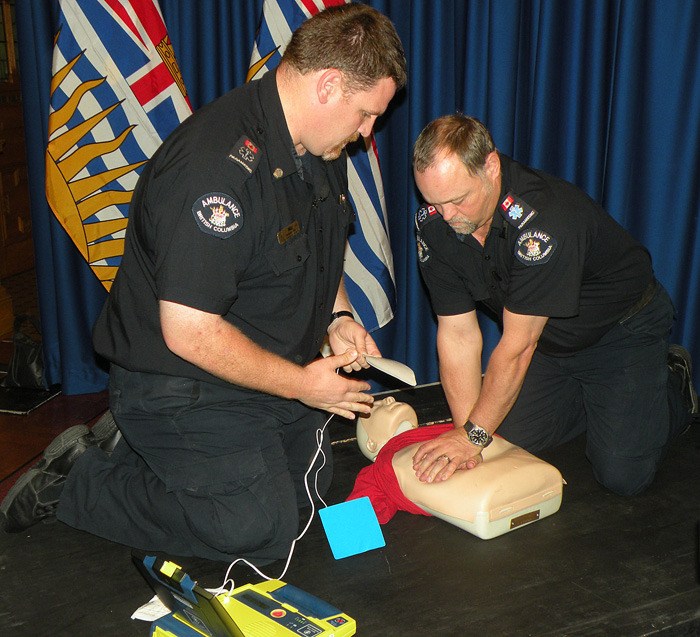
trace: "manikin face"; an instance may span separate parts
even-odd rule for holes
[[[379,401],[375,401],[369,416],[357,416],[357,438],[360,449],[367,458],[373,460],[387,441],[398,434],[418,426],[417,417],[413,408],[406,403],[398,402],[392,397],[387,397]]]
[[[455,154],[443,155],[423,172],[414,171],[416,183],[426,202],[434,206],[438,212],[456,233],[464,235],[471,234],[483,227],[487,231],[492,219],[499,194],[498,181],[500,174],[500,166],[495,152],[490,154],[484,167],[477,175],[471,175],[460,159]]]
[[[326,105],[325,114],[321,121],[316,122],[316,126],[305,139],[304,146],[308,151],[328,161],[337,159],[346,145],[357,140],[360,136],[369,137],[378,116],[384,113],[396,90],[396,85],[391,78],[382,78],[369,90],[347,93],[340,88],[330,96]]]

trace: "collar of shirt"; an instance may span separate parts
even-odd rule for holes
[[[496,237],[496,236],[505,237],[507,231],[508,225],[502,216],[497,210],[492,220],[491,226],[489,230],[489,238]]]
[[[265,135],[265,148],[269,158],[269,163],[275,175],[277,170],[281,171],[280,178],[297,173],[299,168],[295,159],[294,147],[282,107],[276,82],[276,69],[265,74],[260,81],[260,102],[268,130],[264,131]]]

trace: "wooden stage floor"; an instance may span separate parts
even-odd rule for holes
[[[698,525],[700,518],[700,426],[696,426],[674,445],[653,486],[643,496],[627,499],[607,493],[596,484],[583,453],[581,438],[541,456],[559,468],[566,481],[562,505],[556,514],[496,538],[484,541],[440,520],[399,512],[383,529],[386,547],[334,561],[317,516],[306,536],[299,541],[284,580],[335,605],[357,620],[358,635],[369,637],[541,635],[554,636],[700,635],[700,590]],[[9,636],[124,637],[149,635],[149,624],[130,619],[132,612],[151,597],[150,589],[131,563],[130,549],[55,523],[40,524],[21,534],[0,534],[0,571],[4,577],[0,602],[0,634]],[[83,397],[58,397],[26,416],[0,416],[3,478],[37,455],[56,432],[79,421],[91,424],[107,405],[104,393]],[[353,442],[354,427],[345,421],[331,424],[335,451],[335,480],[326,502],[332,505],[345,499],[359,470],[368,464]],[[438,420],[447,415],[439,386],[398,392],[398,398],[414,405],[422,422]],[[227,564],[190,559],[181,561],[191,576],[207,587],[221,584]],[[236,586],[261,579],[247,567],[234,568]],[[280,561],[263,569],[270,577],[278,577],[284,565]]]

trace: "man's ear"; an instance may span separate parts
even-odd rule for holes
[[[337,69],[330,68],[323,71],[318,77],[316,86],[318,99],[321,104],[326,104],[332,98],[342,95],[343,81],[343,74]]]
[[[498,155],[497,151],[491,151],[487,156],[485,160],[485,164],[484,168],[486,173],[491,180],[495,180],[500,174],[500,159]]]

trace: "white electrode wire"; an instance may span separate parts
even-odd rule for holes
[[[230,573],[235,564],[242,562],[250,567],[263,578],[267,580],[276,579],[281,580],[287,572],[296,544],[305,534],[309,528],[314,517],[315,511],[315,507],[314,500],[311,494],[308,482],[308,476],[312,469],[316,460],[320,454],[323,460],[316,472],[314,478],[314,489],[319,500],[327,507],[326,503],[321,497],[318,491],[318,477],[319,473],[326,463],[326,456],[322,449],[323,435],[327,426],[335,414],[331,414],[322,427],[316,431],[316,436],[317,448],[315,453],[304,476],[304,481],[305,489],[311,505],[311,514],[307,523],[302,531],[293,541],[290,548],[289,554],[282,572],[278,577],[274,578],[266,575],[250,562],[243,558],[239,558],[230,563],[221,586],[213,592],[216,596],[226,590],[230,595],[235,588],[233,579],[229,578]],[[227,590],[227,586],[230,582],[230,589]]]
[[[320,471],[326,464],[326,455],[322,449],[323,433],[332,416],[326,421],[326,422],[322,428],[316,431],[317,451],[316,455],[320,452],[323,460],[321,465],[316,471],[314,477],[314,491],[317,497],[323,505],[324,508],[327,508],[327,504],[321,495],[318,488],[318,479]],[[313,516],[313,501],[306,480],[307,471],[305,478],[305,484],[307,493],[312,505],[312,515],[307,525],[307,529]],[[314,460],[312,460],[309,470],[313,466]]]

